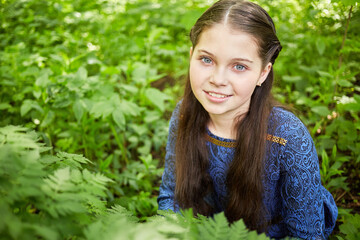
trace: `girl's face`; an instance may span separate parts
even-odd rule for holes
[[[201,33],[198,43],[195,48],[190,50],[190,81],[192,90],[195,96],[209,114],[211,118],[218,117],[225,117],[226,119],[233,120],[238,116],[248,111],[251,97],[256,85],[260,85],[266,78],[271,69],[271,63],[268,63],[263,69],[263,64],[258,54],[258,47],[251,35],[240,31],[236,31],[225,25],[221,24],[216,24]]]

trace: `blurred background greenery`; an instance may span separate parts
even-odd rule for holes
[[[100,196],[106,207],[120,205],[142,221],[156,214],[157,206],[156,200],[163,168],[169,118],[176,103],[181,97],[187,73],[190,43],[187,35],[191,27],[204,10],[214,2],[202,0],[132,0],[126,1],[104,0],[0,0],[0,126],[4,129],[9,125],[19,125],[35,131],[45,147],[52,147],[45,157],[57,155],[59,159],[47,164],[45,176],[65,167],[54,162],[70,158],[58,153],[81,154],[88,160],[74,160],[93,173],[99,173],[108,178],[104,195]],[[274,94],[279,101],[292,107],[308,128],[314,139],[319,156],[323,184],[331,191],[339,208],[339,216],[337,226],[332,238],[337,239],[359,237],[360,221],[360,194],[360,19],[359,2],[355,0],[258,0],[257,2],[267,10],[274,19],[283,49],[275,65],[276,79]],[[4,200],[2,207],[7,206],[9,219],[14,217],[23,223],[42,212],[31,199],[16,197],[10,201],[9,193],[3,189],[0,193]],[[14,237],[11,226],[3,221],[0,225],[1,236]],[[1,146],[14,144],[5,139],[15,132],[5,131]],[[6,166],[2,180],[7,179],[14,184]],[[66,160],[65,165],[71,168],[80,168],[75,164]],[[69,235],[77,236],[76,230]],[[15,164],[14,160],[5,164]],[[1,159],[4,168],[5,160]]]

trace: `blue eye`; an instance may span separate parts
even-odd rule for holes
[[[211,64],[212,62],[213,61],[209,58],[207,57],[203,57],[202,56],[201,61],[207,64]]]
[[[238,64],[233,67],[238,71],[242,71],[246,70],[246,67],[242,65]]]

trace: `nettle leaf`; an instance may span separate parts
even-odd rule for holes
[[[145,123],[149,123],[154,122],[160,119],[161,119],[162,116],[161,115],[158,111],[146,111],[146,116],[144,117],[144,121]]]
[[[338,86],[345,87],[352,87],[353,85],[350,81],[343,79],[339,80],[337,83],[340,85]]]
[[[49,110],[45,116],[40,126],[44,128],[45,127],[46,127],[50,124],[52,123],[55,118],[55,112],[51,110]]]
[[[120,107],[123,113],[128,116],[138,116],[140,113],[140,107],[136,104],[132,102],[126,100],[122,100],[121,103]]]
[[[123,89],[128,93],[134,95],[140,90],[135,86],[126,84],[123,84],[118,87],[122,89]]]
[[[330,114],[330,112],[328,108],[329,107],[323,106],[315,106],[311,108],[311,112],[312,111],[317,114],[319,114],[319,115],[324,117]]]
[[[32,108],[33,107],[32,100],[25,100],[22,104],[22,105],[20,109],[21,116],[23,116],[27,114]]]
[[[93,117],[97,118],[101,117],[104,119],[110,115],[114,110],[114,108],[110,101],[104,100],[106,101],[101,101],[94,104],[90,112],[93,116]]]
[[[120,96],[117,94],[113,94],[110,98],[110,104],[112,104],[114,108],[115,108],[121,105],[121,103]]]
[[[119,110],[114,110],[116,111],[113,111],[112,115],[113,119],[116,124],[120,129],[124,129],[126,121],[125,118],[124,114]]]
[[[170,99],[170,98],[171,97],[164,93],[163,94],[160,90],[153,88],[149,88],[145,90],[145,95],[148,100],[157,107],[158,107],[161,112],[164,112],[165,108],[164,101]]]
[[[135,82],[140,83],[146,84],[146,80],[149,74],[148,74],[150,70],[150,66],[146,64],[140,62],[136,62],[134,65],[134,69],[132,72],[132,78]]]
[[[39,86],[40,87],[46,87],[50,82],[49,77],[48,79],[48,74],[46,73],[43,74],[39,76],[41,77],[38,77],[35,83],[35,85]]]
[[[25,100],[24,100],[20,108],[20,113],[22,117],[26,115],[30,110],[34,109],[38,110],[42,115],[44,111],[43,110],[38,103],[32,100],[28,99],[27,99]]]
[[[325,50],[326,47],[325,42],[323,39],[319,38],[318,38],[316,42],[316,46],[319,54],[322,55],[324,54]]]
[[[78,99],[78,101],[77,99],[73,105],[73,109],[75,116],[76,120],[79,122],[80,122],[82,118],[85,111],[85,103],[80,99]]]
[[[82,67],[80,67],[76,73],[75,77],[79,80],[81,81],[85,81],[88,75],[86,68]]]

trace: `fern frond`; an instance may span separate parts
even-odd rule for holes
[[[198,225],[199,233],[199,237],[202,239],[209,239],[220,240],[227,239],[223,237],[228,235],[229,228],[228,223],[228,222],[223,212],[222,213],[216,214],[215,214],[213,218],[209,218],[207,221],[202,221],[202,223]]]
[[[139,220],[136,216],[134,216],[132,212],[129,211],[125,208],[119,205],[115,205],[113,206],[107,210],[108,214],[114,214],[126,217],[126,218],[128,221],[136,223],[140,221]]]
[[[245,224],[242,219],[239,220],[233,223],[230,227],[228,235],[229,239],[247,239],[248,233],[248,231]]]
[[[64,152],[59,152],[58,154],[57,152],[57,156],[61,162],[63,164],[70,167],[70,168],[79,169],[83,169],[82,165],[80,164],[93,164],[91,161],[81,155],[76,154],[72,154]]]

